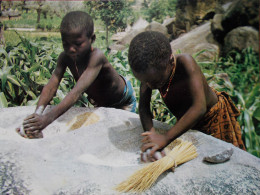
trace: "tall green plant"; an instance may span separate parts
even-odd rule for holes
[[[228,92],[232,99],[235,103],[239,109],[241,113],[238,119],[239,123],[240,123],[244,141],[248,152],[249,152],[256,156],[260,157],[260,94],[259,71],[259,58],[258,54],[253,52],[252,48],[248,48],[240,52],[231,51],[226,57],[221,57],[218,61],[205,63],[200,64],[204,70],[209,70],[210,74],[205,74],[207,78],[209,83],[215,88],[220,91],[224,91]]]
[[[0,74],[1,92],[3,92],[5,97],[7,101],[7,106],[13,106],[32,105],[36,104],[38,98],[44,85],[48,82],[55,67],[59,53],[61,52],[61,48],[56,47],[57,43],[52,43],[44,41],[40,41],[32,42],[23,37],[18,34],[21,41],[18,45],[14,46],[8,46],[5,48],[0,50],[0,57],[1,55],[0,64]],[[65,74],[65,78],[61,85],[60,90],[63,90],[65,94],[72,83],[74,82],[70,74]],[[71,81],[66,83],[66,79]]]

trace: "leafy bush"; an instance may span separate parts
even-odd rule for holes
[[[148,3],[144,3],[144,5],[143,10],[142,10],[146,20],[150,22],[152,21],[156,21],[160,23],[162,23],[164,19],[168,16],[173,17],[173,15],[171,14],[175,13],[175,9],[177,1],[178,0],[152,0]]]
[[[43,87],[48,81],[51,76],[51,74],[55,67],[58,56],[62,49],[55,46],[59,44],[46,42],[44,41],[32,42],[23,37],[18,34],[21,40],[21,42],[16,46],[8,46],[4,49],[0,49],[0,57],[1,55],[0,64],[0,78],[1,90],[4,94],[1,95],[1,102],[7,101],[8,107],[13,106],[32,105],[36,104],[37,99],[40,94]],[[65,74],[65,78],[62,82],[60,88],[63,89],[64,93],[68,91],[71,86],[70,86],[73,82],[69,74]],[[60,99],[63,97],[55,97],[54,100]]]
[[[253,52],[252,48],[247,48],[240,53],[234,51],[230,53],[225,57],[221,58],[214,62],[203,63],[199,63],[204,71],[205,72],[210,72],[205,74],[211,86],[215,88],[219,91],[226,91],[231,97],[235,104],[239,109],[241,113],[238,119],[239,123],[240,123],[243,137],[248,152],[249,152],[256,156],[260,157],[260,94],[259,71],[259,58],[258,54]]]

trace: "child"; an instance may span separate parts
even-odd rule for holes
[[[60,29],[64,51],[60,55],[58,59],[57,66],[47,85],[43,89],[38,103],[36,108],[36,112],[25,119],[21,131],[25,132],[25,137],[34,138],[42,137],[41,131],[75,104],[85,91],[88,95],[88,99],[92,105],[100,107],[113,107],[128,110],[135,112],[136,99],[131,84],[118,74],[108,61],[103,53],[98,48],[92,48],[92,44],[95,40],[94,27],[93,20],[87,13],[79,11],[75,11],[67,14],[62,20]],[[44,109],[54,96],[58,88],[60,82],[68,66],[74,78],[77,82],[75,86],[61,102],[47,113],[41,115]],[[40,109],[41,111],[37,113]]]
[[[239,112],[225,92],[218,92],[209,87],[204,76],[199,67],[191,56],[186,54],[173,55],[169,41],[164,35],[158,32],[149,31],[138,34],[130,43],[128,58],[133,73],[137,79],[141,81],[140,92],[139,112],[142,125],[144,129],[142,150],[144,153],[147,149],[151,149],[149,158],[153,160],[153,156],[156,151],[162,149],[173,140],[191,128],[196,129],[213,136],[231,143],[245,150],[245,147],[241,138],[241,130],[236,118],[239,114]],[[166,134],[162,135],[155,132],[152,121],[152,116],[150,109],[151,94],[153,89],[159,89],[160,93],[166,105],[177,118],[177,122]]]

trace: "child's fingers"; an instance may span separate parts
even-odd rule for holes
[[[41,133],[36,133],[28,135],[29,138],[32,139],[36,139],[43,138],[43,134],[40,132]]]
[[[150,143],[146,143],[141,146],[142,153],[143,151],[144,153],[147,149],[156,147],[157,149],[156,150],[159,148],[157,144],[149,142]]]
[[[151,132],[147,131],[141,134],[142,136],[146,136],[151,135]]]
[[[150,155],[152,158],[155,154],[155,153],[159,148],[160,147],[156,144],[155,143],[151,150]]]
[[[149,143],[150,142],[150,138],[147,136],[146,136],[140,141],[143,143]]]
[[[36,123],[37,123],[38,120],[34,117],[27,119],[24,120],[23,125],[25,126],[29,124]]]
[[[32,114],[28,116],[23,120],[26,121],[35,117],[35,114]]]

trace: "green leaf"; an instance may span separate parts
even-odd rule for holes
[[[33,94],[35,93],[31,91],[27,91],[27,94],[33,98],[31,99],[36,99],[37,98],[35,94]]]
[[[7,75],[7,79],[12,83],[20,87],[21,85],[17,79],[14,75]]]
[[[254,112],[253,115],[259,122],[260,120],[260,107],[258,106]]]
[[[0,92],[0,108],[3,108],[8,107],[8,103],[6,98],[3,92]]]

